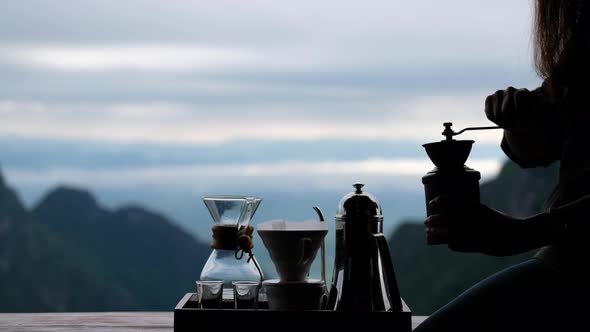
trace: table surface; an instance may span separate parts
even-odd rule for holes
[[[0,331],[105,331],[126,332],[149,331],[157,332],[164,331],[169,332],[173,330],[174,316],[173,312],[104,312],[100,313],[0,313]],[[426,318],[425,316],[412,316],[412,327],[414,328]]]

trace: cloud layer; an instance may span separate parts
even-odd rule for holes
[[[356,139],[429,141],[443,121],[456,121],[458,126],[487,125],[482,109],[485,96],[510,84],[528,87],[538,84],[530,65],[530,10],[528,2],[498,1],[493,2],[464,0],[408,2],[374,1],[362,4],[350,1],[300,1],[288,4],[271,1],[183,1],[163,3],[155,0],[107,1],[62,1],[55,3],[33,0],[0,4],[0,111],[3,117],[0,132],[5,136],[129,142],[154,142],[207,144],[240,140],[295,140]],[[490,141],[498,137],[483,135],[480,139]]]
[[[81,140],[101,140],[113,142],[147,142],[209,144],[241,140],[278,141],[306,141],[343,139],[426,142],[441,139],[442,123],[448,121],[456,121],[456,128],[489,124],[484,120],[481,94],[470,96],[427,96],[415,99],[395,100],[376,105],[367,111],[348,106],[341,114],[326,115],[320,106],[311,106],[299,111],[292,105],[266,105],[256,108],[244,106],[226,107],[223,112],[215,112],[196,105],[162,103],[114,104],[49,104],[33,102],[0,102],[0,114],[3,120],[0,124],[0,130],[5,136]],[[498,142],[501,132],[487,132],[476,135],[481,142]]]

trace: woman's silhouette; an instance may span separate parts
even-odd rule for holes
[[[425,222],[429,243],[447,244],[452,251],[477,252],[496,256],[511,255],[542,247],[533,259],[500,272],[479,283],[430,316],[416,331],[559,331],[583,327],[590,307],[590,219],[590,141],[590,22],[590,3],[585,0],[535,0],[535,60],[537,69],[544,81],[541,87],[533,91],[511,88],[498,91],[485,100],[485,113],[489,119],[504,129],[502,147],[508,157],[523,167],[546,166],[555,161],[560,161],[559,185],[547,202],[546,212],[523,219],[512,218],[477,202],[468,202],[451,197],[438,197],[429,203],[441,213],[430,216]]]

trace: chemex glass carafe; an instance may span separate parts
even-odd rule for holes
[[[212,245],[213,250],[201,272],[200,280],[224,280],[224,289],[229,290],[231,297],[232,281],[250,281],[261,282],[262,273],[259,269],[259,265],[253,255],[245,255],[239,252],[238,237],[248,228],[250,221],[262,200],[260,197],[216,195],[203,197],[204,202],[208,209],[214,221],[214,241]],[[224,239],[216,238],[216,233],[223,235]],[[221,246],[218,242],[224,242]]]

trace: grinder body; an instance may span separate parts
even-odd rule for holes
[[[444,196],[457,197],[463,200],[480,201],[479,181],[481,177],[481,173],[466,166],[448,169],[436,167],[421,178],[424,186],[427,217],[437,212],[433,211],[429,203],[430,201],[439,196]]]

